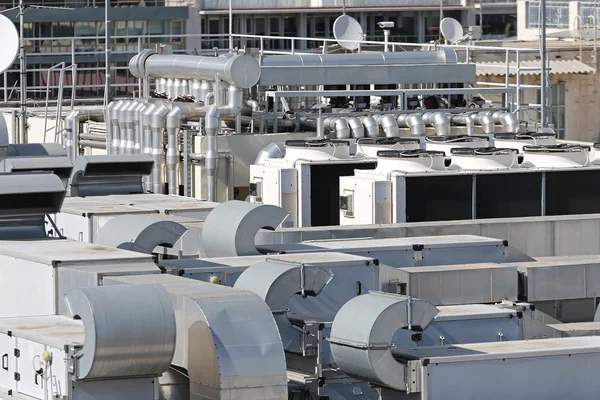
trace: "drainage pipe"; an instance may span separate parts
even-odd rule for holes
[[[467,135],[471,136],[474,135],[474,123],[473,119],[470,114],[456,114],[451,116],[451,121],[456,124],[459,125],[466,125]]]
[[[378,123],[381,127],[384,132],[386,137],[398,137],[398,125],[397,121],[395,117],[391,115],[381,115],[378,119]]]
[[[220,128],[220,117],[227,117],[231,118],[237,116],[241,111],[243,103],[243,94],[242,90],[231,85],[228,92],[228,104],[220,107],[213,105],[208,108],[205,118],[205,127],[207,138],[207,144],[208,148],[205,158],[205,166],[207,171],[208,193],[208,201],[216,201],[216,172],[218,156],[218,152],[217,135]]]
[[[434,127],[437,135],[443,136],[447,136],[451,135],[451,125],[450,120],[447,114],[443,112],[427,112],[423,114],[423,120],[425,124]]]
[[[160,103],[152,114],[151,117],[151,131],[152,135],[151,146],[151,155],[154,163],[151,175],[152,188],[152,192],[159,194],[163,193],[164,187],[164,144],[163,135],[166,125],[166,117],[169,112],[169,108],[164,103]]]
[[[177,166],[179,162],[179,155],[177,137],[182,121],[194,117],[200,117],[205,115],[205,111],[202,106],[192,104],[188,105],[180,104],[173,104],[171,111],[166,115],[167,143],[166,163],[167,171],[168,194],[177,194]]]
[[[365,132],[367,137],[377,137],[379,136],[379,132],[376,120],[373,116],[365,116],[360,119],[362,123],[365,128]]]
[[[397,120],[400,127],[410,128],[412,136],[425,136],[426,132],[425,124],[421,114],[412,113],[410,114],[402,114],[398,116]]]
[[[234,157],[232,153],[228,152],[218,152],[218,159],[228,159],[228,199],[233,201],[234,197]],[[202,153],[191,153],[189,156],[191,160],[198,161],[204,161],[205,163],[206,158],[206,154]]]

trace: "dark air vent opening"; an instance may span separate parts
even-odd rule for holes
[[[339,178],[342,176],[353,176],[356,169],[375,169],[376,163],[357,163],[337,164],[311,165],[311,198],[310,202],[311,210],[311,226],[324,226],[339,225]]]
[[[496,174],[485,174],[477,175],[476,186],[476,219],[536,216],[541,215],[541,190],[542,186],[541,181],[542,178],[541,173],[534,173]]]
[[[117,176],[144,175],[148,175],[151,173],[153,164],[152,162],[109,162],[107,163],[89,163],[86,167],[85,172],[85,176],[106,176],[113,175]]]
[[[589,170],[576,169],[569,171],[555,171],[546,173],[546,215],[562,215],[585,214],[600,213],[600,171],[596,170]]]
[[[454,175],[446,176],[406,177],[406,222],[440,221],[470,219],[472,216],[472,175]]]

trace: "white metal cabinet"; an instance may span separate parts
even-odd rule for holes
[[[44,399],[44,384],[42,360],[42,355],[45,349],[45,345],[35,342],[21,339],[17,339],[17,343],[18,357],[16,357],[16,370],[18,377],[16,384],[17,392],[29,396],[40,399]]]
[[[15,338],[4,333],[0,333],[0,355],[1,359],[0,378],[0,388],[7,390],[15,390],[15,359],[14,355],[15,343]]]

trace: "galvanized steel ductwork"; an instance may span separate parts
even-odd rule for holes
[[[258,154],[254,162],[255,165],[264,165],[266,159],[282,158],[285,156],[286,150],[285,144],[281,142],[272,142],[265,146]]]
[[[85,332],[85,341],[82,349],[74,355],[74,360],[76,365],[75,372],[78,379],[118,378],[144,376],[158,376],[168,369],[174,356],[176,334],[175,315],[172,303],[163,287],[159,285],[136,285],[134,286],[90,287],[71,290],[66,297],[66,303],[71,315],[83,321]]]
[[[470,114],[456,114],[451,116],[451,119],[454,124],[466,125],[467,135],[471,136],[474,135],[474,121]]]
[[[396,119],[393,115],[381,115],[376,118],[378,123],[385,135],[385,137],[398,137],[398,123]]]
[[[80,133],[79,130],[80,122],[85,118],[89,119],[93,118],[100,119],[104,119],[104,110],[74,110],[67,114],[65,128],[66,132],[65,149],[66,147],[67,156],[72,163],[78,155],[79,157],[79,137]]]
[[[392,353],[392,343],[394,334],[401,329],[423,331],[433,320],[439,312],[436,307],[425,301],[408,297],[376,292],[371,292],[351,299],[341,308],[334,319],[329,340],[332,354],[338,367],[345,373],[351,377],[378,385],[402,391],[406,390],[405,373],[406,367],[395,360]]]
[[[239,88],[250,88],[258,82],[260,75],[260,67],[256,59],[246,54],[230,55],[223,57],[214,57],[183,55],[166,55],[152,54],[146,58],[144,64],[134,68],[130,67],[131,74],[141,79],[147,76],[158,78],[183,79],[214,80],[217,73],[220,79]],[[175,83],[171,93],[179,89],[180,83]]]
[[[234,286],[237,289],[252,291],[262,298],[272,311],[280,333],[284,349],[296,349],[301,341],[302,332],[295,328],[288,319],[285,311],[288,307],[288,302],[295,293],[304,296],[317,296],[333,277],[330,273],[319,267],[270,259],[254,265],[245,270],[238,278]]]
[[[378,137],[379,135],[379,131],[378,127],[377,122],[373,116],[365,116],[360,119],[362,123],[365,128],[366,137]]]

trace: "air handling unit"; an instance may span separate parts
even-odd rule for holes
[[[373,169],[376,165],[376,161],[361,157],[351,157],[349,153],[349,142],[342,140],[291,140],[286,142],[286,152],[284,158],[265,159],[264,164],[255,164],[250,167],[250,199],[254,202],[278,206],[289,212],[291,216],[285,221],[286,226],[322,226],[339,224],[338,205],[339,177],[352,175],[356,169]]]

